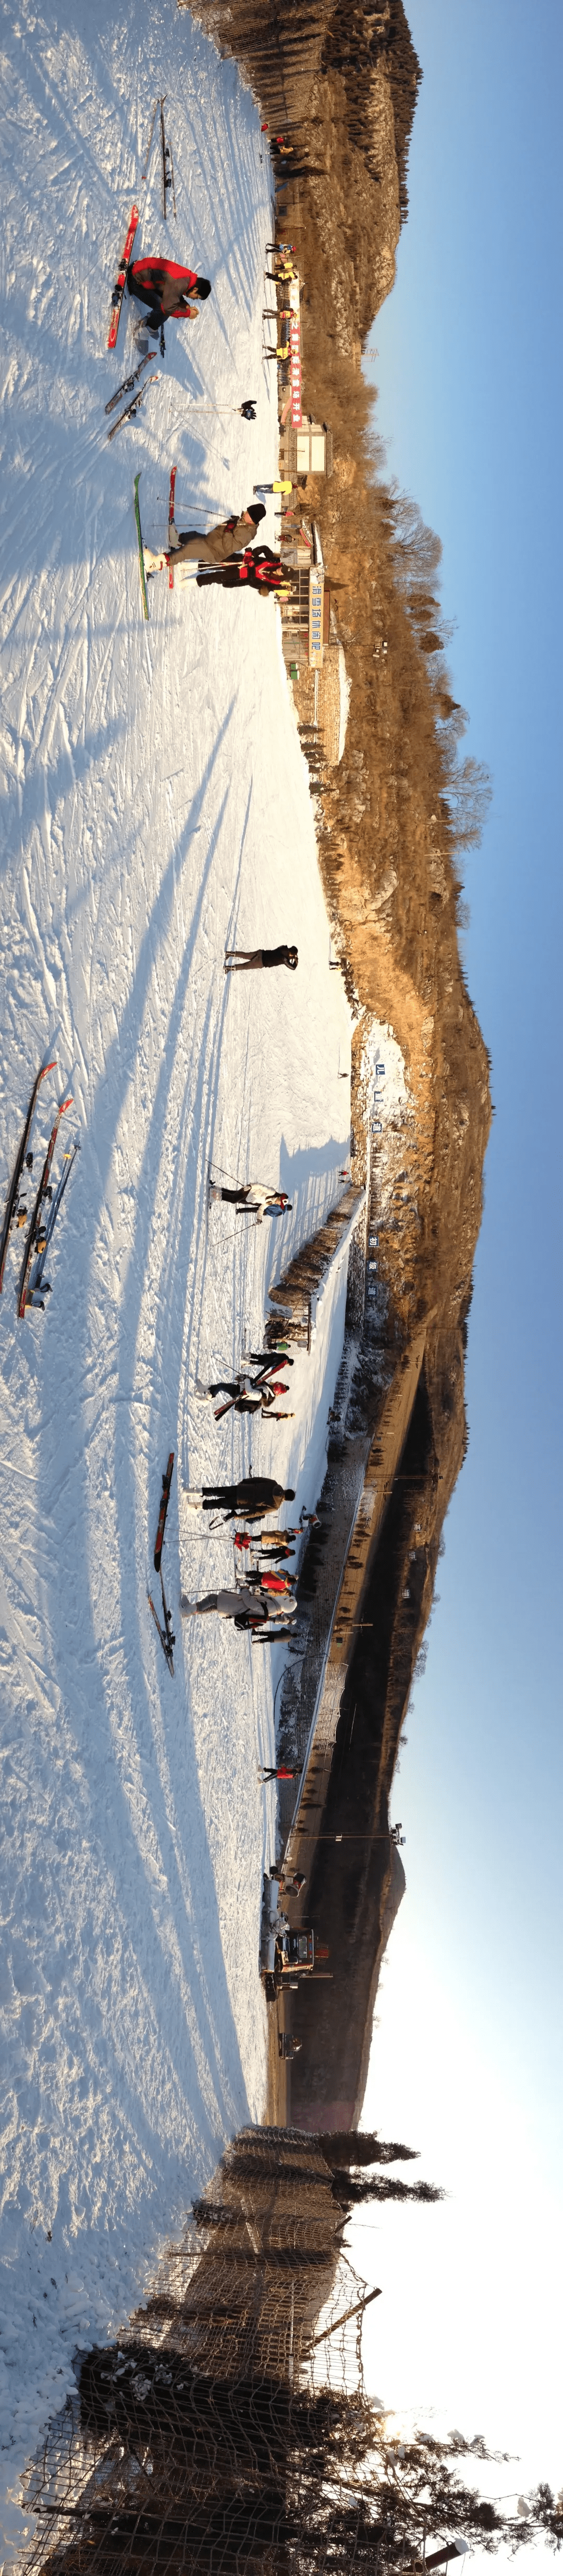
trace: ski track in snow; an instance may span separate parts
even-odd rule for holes
[[[339,1064],[349,1062],[350,1019],[339,979],[333,978],[309,795],[272,602],[152,581],[144,628],[132,501],[138,466],[144,539],[162,543],[173,461],[179,525],[202,503],[212,518],[247,504],[256,478],[276,472],[276,392],[261,359],[264,250],[271,224],[268,169],[252,97],[186,15],[153,7],[62,6],[51,23],[27,4],[3,16],[3,469],[0,562],[3,643],[0,1168],[5,1192],[38,1064],[57,1053],[33,1123],[36,1182],[57,1099],[72,1090],[52,1172],[79,1130],[82,1143],[48,1261],[54,1291],[44,1314],[15,1320],[22,1234],[9,1250],[0,1314],[2,1516],[0,1628],[3,1725],[2,2019],[4,2078],[0,2424],[9,2551],[21,2536],[18,2476],[67,2386],[76,2342],[115,2331],[144,2290],[155,2254],[211,2171],[226,2133],[264,2109],[267,2022],[257,1971],[262,1864],[273,1855],[274,1802],[257,1784],[257,1761],[273,1750],[272,1699],[282,1660],[215,1620],[182,1627],[177,1598],[231,1580],[231,1533],[212,1534],[184,1503],[181,1485],[271,1471],[312,1504],[323,1478],[327,1419],[342,1343],[345,1282],[326,1290],[313,1352],[288,1371],[296,1420],[267,1428],[231,1416],[220,1426],[193,1399],[193,1377],[232,1372],[249,1335],[261,1341],[268,1283],[333,1204],[348,1140]],[[210,275],[213,294],[192,330],[169,324],[166,353],[137,425],[106,445],[105,399],[135,361],[126,299],[115,356],[106,353],[110,293],[133,196],[142,206],[136,253],[161,251]],[[206,1200],[208,1160],[231,1177],[263,1177],[290,1190],[292,1217],[258,1228]],[[147,1604],[162,1471],[170,1445],[177,1452],[162,1567],[177,1629],[176,1679],[170,1680]],[[166,91],[179,220],[162,223],[156,147],[146,190],[139,171],[154,92]],[[224,946],[298,941],[299,973],[224,978]],[[195,410],[195,402],[237,403],[256,395],[257,425]]]

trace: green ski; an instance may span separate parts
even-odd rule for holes
[[[149,616],[144,560],[140,513],[138,494],[139,473],[137,473],[134,480],[134,504],[138,543],[139,563],[144,616],[147,621]]]

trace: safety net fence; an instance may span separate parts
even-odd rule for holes
[[[43,2449],[26,2474],[25,2508],[35,2527],[24,2565],[57,2576],[138,2568],[229,2576],[259,2568],[268,2576],[379,2567],[398,2554],[382,2527],[374,2447],[376,2422],[364,2389],[360,2332],[367,2293],[350,2266],[341,2243],[346,2217],[342,2191],[343,2138],[333,2141],[296,2131],[252,2128],[238,2134],[226,2151],[180,2242],[167,2248],[145,2303],[131,2318],[115,2342],[76,2357],[77,2391],[49,2430]]]

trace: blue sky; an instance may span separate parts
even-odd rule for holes
[[[563,2479],[557,2310],[561,2306],[562,1904],[561,1049],[562,896],[561,189],[562,5],[549,0],[407,0],[407,13],[423,72],[409,159],[409,216],[399,244],[396,288],[377,318],[367,369],[379,388],[378,427],[387,444],[387,467],[443,540],[443,612],[456,623],[449,654],[455,694],[471,714],[464,748],[490,765],[494,794],[482,847],[463,862],[471,919],[464,941],[468,985],[492,1056],[493,1129],[487,1155],[485,1214],[477,1255],[467,1363],[468,1457],[447,1519],[426,1673],[416,1688],[395,1804],[406,1834],[407,1895],[391,1942],[373,2048],[365,2117],[423,2147],[425,2167],[452,2195],[442,2211],[386,2221],[379,2234],[356,2238],[358,2261],[388,2288],[371,2325],[372,2382],[391,2405],[438,2413],[520,2451],[523,2467],[496,2476]]]

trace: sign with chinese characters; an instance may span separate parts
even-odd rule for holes
[[[308,657],[309,667],[322,668],[323,657],[324,571],[317,566],[312,566],[309,578],[309,628]]]
[[[293,427],[300,427],[302,422],[302,398],[299,285],[296,280],[291,282],[289,293],[290,313],[289,340],[290,362],[291,413]]]

